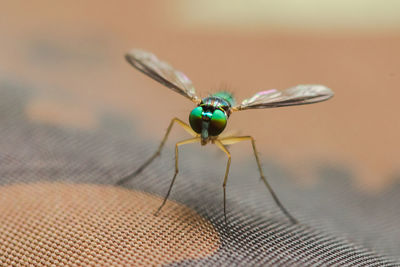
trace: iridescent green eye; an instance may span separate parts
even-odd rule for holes
[[[196,133],[201,133],[202,129],[202,118],[203,108],[201,107],[197,107],[193,109],[189,116],[189,121],[192,128]]]
[[[225,128],[227,123],[227,118],[224,112],[218,109],[216,109],[213,113],[210,123],[208,131],[210,136],[216,136],[220,134]]]

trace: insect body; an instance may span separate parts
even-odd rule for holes
[[[231,105],[229,101],[225,99],[217,93],[218,94],[203,98],[199,106],[192,110],[189,116],[189,120],[191,128],[197,133],[201,135],[201,144],[204,145],[206,144],[215,137],[222,133],[226,126],[228,117],[229,117],[231,110]]]
[[[232,112],[249,109],[268,108],[315,103],[326,100],[333,96],[333,92],[328,88],[322,85],[300,85],[280,91],[275,89],[260,92],[236,105],[235,101],[231,93],[225,92],[218,92],[201,99],[196,95],[195,90],[190,80],[181,72],[173,68],[167,63],[160,60],[154,55],[148,52],[141,50],[133,50],[126,55],[127,61],[140,71],[157,81],[194,102],[196,106],[191,112],[189,116],[189,125],[177,118],[172,119],[162,141],[157,150],[150,158],[133,173],[123,178],[116,183],[122,185],[137,175],[153,161],[160,153],[174,124],[177,123],[193,137],[176,143],[175,148],[175,172],[168,191],[161,205],[158,209],[156,213],[158,213],[167,201],[179,170],[178,165],[178,147],[185,144],[199,142],[202,146],[210,142],[216,145],[227,155],[228,159],[223,183],[224,203],[224,214],[226,222],[226,187],[231,160],[231,155],[227,148],[227,145],[250,140],[261,178],[271,194],[275,201],[282,211],[294,224],[298,221],[285,209],[269,184],[263,173],[258,155],[256,149],[254,138],[250,136],[235,136],[221,137],[220,135],[226,127],[227,121]]]

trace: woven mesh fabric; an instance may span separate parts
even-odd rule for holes
[[[329,265],[346,266],[400,266],[400,212],[398,208],[400,201],[400,186],[395,186],[375,197],[358,191],[351,184],[351,171],[338,166],[318,165],[320,183],[312,188],[299,186],[280,164],[262,156],[270,182],[285,205],[301,223],[293,226],[279,210],[260,181],[253,160],[235,161],[234,154],[240,152],[232,148],[233,159],[230,179],[228,183],[228,224],[224,223],[222,204],[222,179],[225,167],[225,158],[218,156],[213,149],[199,149],[195,145],[182,149],[180,160],[181,169],[169,202],[157,217],[154,213],[167,189],[173,174],[174,157],[172,145],[167,146],[163,154],[138,176],[123,187],[113,186],[117,180],[133,171],[151,155],[157,147],[157,143],[147,142],[145,137],[138,136],[119,118],[112,119],[110,113],[97,130],[82,130],[41,123],[27,119],[25,109],[34,92],[2,81],[0,90],[0,265],[125,265],[222,266],[275,265],[324,266]]]

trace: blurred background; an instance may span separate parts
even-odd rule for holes
[[[297,177],[299,183],[310,185],[318,183],[318,162],[330,165],[341,174],[351,177],[354,187],[373,193],[389,187],[400,180],[400,124],[399,120],[400,76],[400,2],[395,0],[320,1],[316,0],[268,1],[205,0],[135,1],[47,1],[0,1],[0,84],[11,83],[30,88],[32,97],[26,108],[26,116],[37,122],[90,131],[98,129],[106,113],[117,114],[127,126],[135,130],[132,138],[156,142],[160,140],[171,118],[177,116],[186,121],[193,106],[191,102],[141,74],[125,62],[123,55],[132,48],[141,48],[152,52],[189,76],[201,97],[223,88],[233,92],[239,102],[257,92],[273,88],[280,89],[303,83],[321,83],[333,89],[336,96],[327,102],[313,105],[264,110],[253,110],[234,113],[225,131],[254,136],[263,157],[279,162]],[[231,150],[234,157],[252,157],[248,144],[239,144]],[[185,135],[176,129],[177,134]]]

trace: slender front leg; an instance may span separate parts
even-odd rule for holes
[[[156,157],[160,155],[162,148],[163,148],[166,141],[174,123],[177,123],[183,127],[183,129],[193,136],[197,136],[198,134],[192,130],[190,126],[181,120],[177,118],[173,118],[170,123],[165,134],[163,139],[156,152],[143,164],[134,172],[117,181],[116,185],[122,185],[131,179],[132,179],[144,170]]]
[[[177,175],[179,171],[178,166],[178,147],[182,145],[201,141],[201,139],[200,137],[197,137],[189,139],[176,143],[175,148],[175,172],[169,188],[167,193],[162,203],[155,213],[155,215],[157,215],[165,204],[169,196],[174,183]]]
[[[223,197],[224,213],[225,223],[227,223],[226,210],[226,185],[228,177],[231,161],[231,156],[228,150],[227,149],[220,141],[216,140],[215,143],[223,152],[225,152],[228,157],[228,158],[225,175],[223,183]]]
[[[255,141],[253,137],[249,136],[242,136],[238,137],[228,137],[219,139],[220,142],[225,145],[233,144],[239,142],[247,140],[250,140],[252,145],[257,164],[261,178],[271,194],[274,200],[279,207],[282,211],[291,221],[294,224],[298,223],[296,219],[290,214],[282,204],[275,193],[265,177],[262,169],[258,155],[255,144]]]

